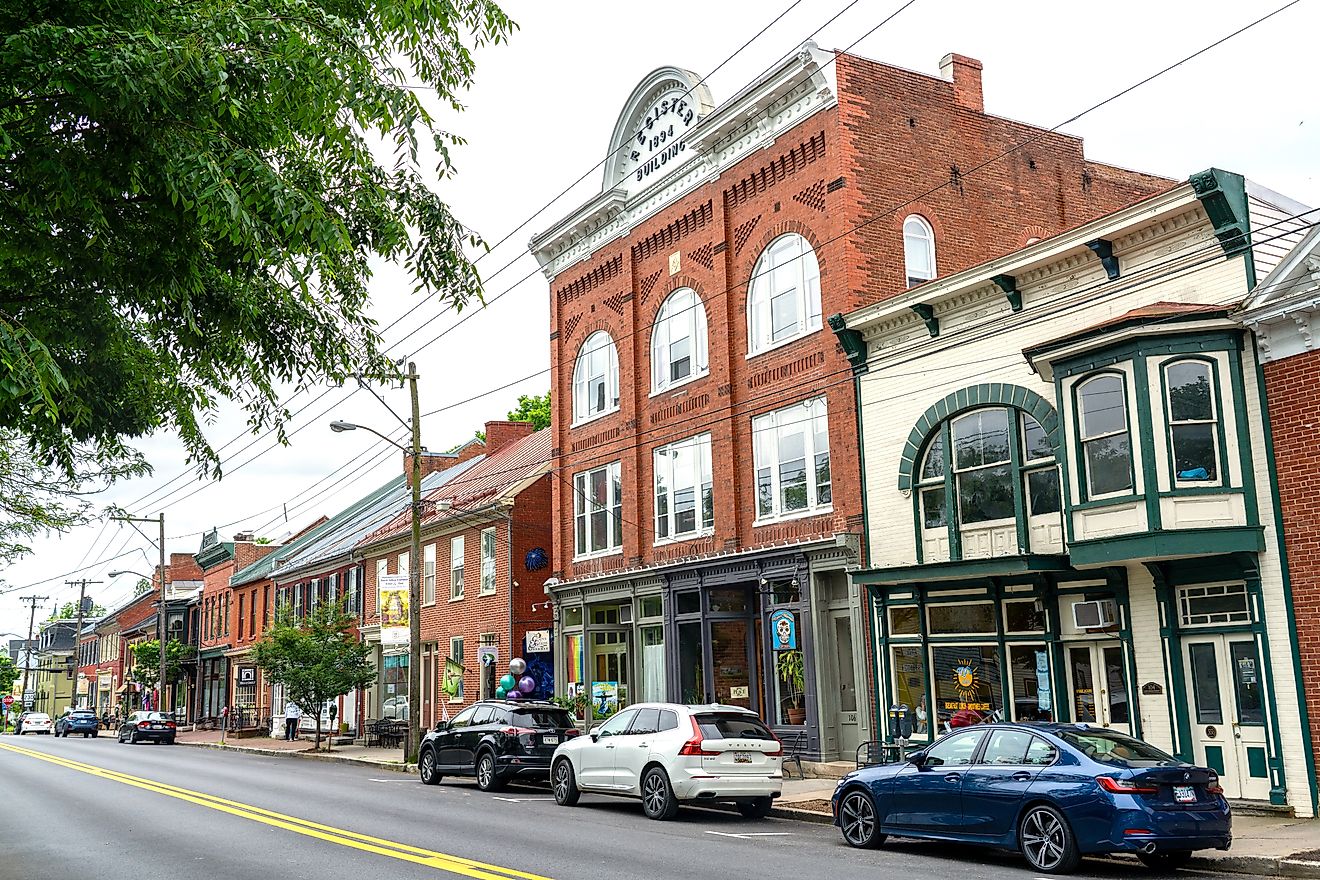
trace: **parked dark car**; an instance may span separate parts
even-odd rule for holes
[[[424,784],[436,784],[445,776],[475,776],[479,788],[484,791],[498,791],[512,778],[548,778],[552,757],[560,742],[579,735],[572,716],[562,708],[546,702],[497,700],[479,702],[459,713],[452,721],[439,723],[423,737],[418,758],[419,773]]]
[[[160,712],[138,711],[131,714],[119,727],[118,741],[132,743],[147,741],[161,742],[170,745],[174,744],[176,735],[176,722]]]
[[[1131,852],[1152,868],[1172,869],[1186,864],[1195,850],[1231,847],[1231,813],[1215,771],[1185,763],[1140,740],[1113,731],[1084,724],[987,724],[956,730],[898,763],[862,768],[843,777],[832,798],[835,821],[849,846],[875,848],[889,835],[982,844],[1020,851],[1034,870],[1043,873],[1066,873],[1074,870],[1085,853]]]
[[[97,736],[99,729],[99,722],[95,713],[89,710],[84,711],[76,710],[59,718],[55,723],[55,736],[67,737],[72,733],[81,734],[84,738]]]

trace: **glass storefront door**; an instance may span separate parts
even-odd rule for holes
[[[1268,800],[1271,785],[1268,771],[1263,679],[1256,642],[1251,635],[1188,634],[1185,638],[1185,664],[1190,696],[1188,711],[1192,721],[1192,738],[1195,761],[1218,771],[1227,797]]]
[[[1130,703],[1127,684],[1126,665],[1121,643],[1109,642],[1069,642],[1064,646],[1071,714],[1071,720],[1101,725],[1127,734],[1131,733]]]

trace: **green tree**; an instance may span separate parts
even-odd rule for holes
[[[518,407],[507,414],[508,421],[524,421],[531,422],[535,430],[540,430],[549,426],[551,421],[551,392],[547,391],[544,395],[520,395],[518,399]]]
[[[0,696],[8,695],[12,693],[14,683],[21,677],[21,670],[13,660],[6,654],[0,654]]]
[[[270,679],[283,685],[287,696],[306,714],[317,719],[315,745],[319,751],[321,741],[319,718],[324,704],[374,681],[376,674],[369,646],[358,641],[353,631],[357,618],[345,613],[342,603],[324,602],[298,620],[287,606],[279,611],[272,626],[252,648],[252,656],[255,663],[264,670]]]
[[[132,457],[124,443],[162,428],[176,431],[202,474],[219,475],[219,460],[202,431],[224,400],[244,406],[252,429],[282,429],[290,414],[278,401],[282,388],[393,370],[366,309],[372,259],[401,263],[416,287],[459,309],[482,292],[468,252],[484,244],[451,213],[432,183],[455,173],[450,150],[463,139],[438,125],[421,96],[455,112],[474,77],[474,48],[506,41],[515,26],[491,0],[69,0],[60,4],[37,1],[0,10],[0,421],[39,461],[75,478],[85,449],[119,464]]]
[[[133,662],[128,677],[138,685],[141,690],[147,690],[159,684],[160,654],[158,639],[136,643],[132,647]],[[166,679],[167,687],[177,684],[184,676],[184,664],[192,660],[196,653],[195,648],[176,639],[171,639],[167,641],[166,654]]]
[[[153,588],[152,581],[141,577],[134,586],[134,597],[140,596]]]
[[[76,602],[69,602],[61,606],[58,611],[51,616],[50,620],[76,620],[78,613],[78,606]],[[91,620],[104,616],[106,612],[105,608],[93,602],[83,616],[85,620]]]

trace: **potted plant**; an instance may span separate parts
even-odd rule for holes
[[[805,723],[805,679],[803,654],[800,649],[778,652],[776,660],[776,671],[782,686],[787,686],[788,692],[782,699],[786,704],[785,711],[790,725],[801,725]]]

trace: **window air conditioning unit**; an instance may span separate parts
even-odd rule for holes
[[[619,606],[619,610],[618,619],[620,624],[631,624],[633,621],[633,609],[631,604],[624,604]]]
[[[1116,602],[1110,598],[1101,600],[1076,602],[1072,606],[1075,627],[1080,630],[1101,629],[1111,627],[1117,623],[1117,609]]]

